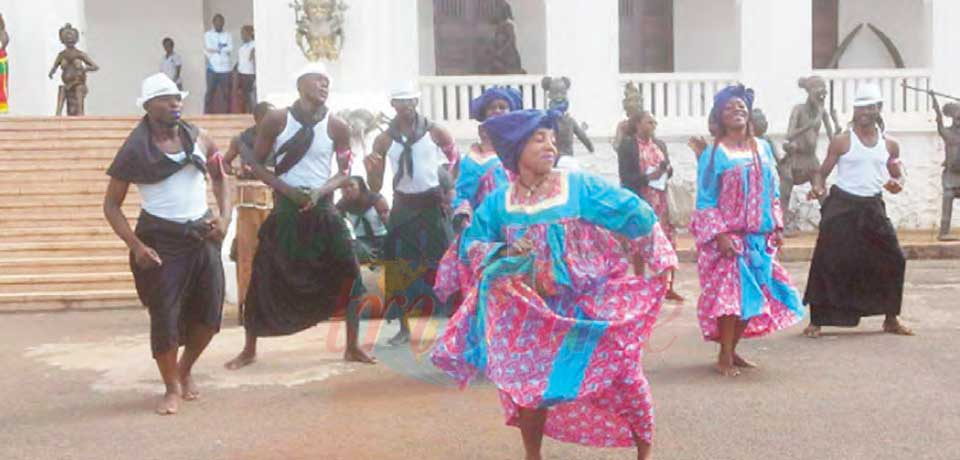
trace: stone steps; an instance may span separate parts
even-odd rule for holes
[[[15,118],[3,117],[0,121],[0,312],[49,311],[76,309],[140,308],[129,269],[128,249],[116,236],[103,217],[102,202],[109,178],[104,173],[139,117],[88,117],[72,118],[26,117]],[[250,116],[203,116],[191,120],[206,130],[225,154],[230,138],[253,123]],[[133,227],[138,214],[140,198],[135,186],[131,188],[123,209]],[[215,202],[211,192],[208,196],[212,206]]]

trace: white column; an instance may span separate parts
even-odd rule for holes
[[[0,0],[0,11],[4,16],[7,29],[11,39],[8,49],[10,72],[10,115],[29,116],[53,116],[55,108],[59,84],[59,74],[55,75],[54,80],[47,79],[47,75],[57,55],[63,48],[58,36],[59,30],[67,21],[82,32],[78,48],[86,50],[86,26],[84,18],[84,0]]]
[[[931,22],[932,62],[933,79],[932,86],[938,91],[960,97],[960,27],[960,2],[953,0],[926,0]]]
[[[797,79],[812,74],[812,0],[740,0],[741,62],[741,78],[744,83],[757,91],[756,106],[762,108],[770,121],[770,133],[783,133],[787,126],[792,105],[804,101],[805,95],[797,86]]]
[[[547,50],[547,74],[554,77],[568,76],[572,81],[570,92],[571,114],[581,122],[586,122],[590,127],[587,133],[592,137],[606,137],[612,135],[620,114],[619,65],[619,21],[618,2],[611,0],[588,2],[580,0],[548,0],[546,4]]]
[[[417,0],[391,0],[387,2],[360,0],[347,0],[344,47],[338,61],[325,63],[332,74],[333,82],[330,106],[336,110],[344,108],[364,108],[382,110],[390,105],[387,97],[390,88],[399,80],[415,80],[419,74],[419,50]],[[257,54],[258,90],[260,98],[282,105],[288,104],[296,98],[294,74],[308,62],[296,44],[296,28],[294,12],[284,0],[255,0],[254,7],[258,49],[265,52]]]

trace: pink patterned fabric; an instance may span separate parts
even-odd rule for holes
[[[488,338],[496,330],[496,337],[506,340],[490,340],[486,373],[498,386],[507,424],[516,426],[519,407],[536,408],[546,403],[542,398],[550,379],[551,367],[566,331],[575,323],[573,307],[578,306],[586,317],[609,322],[603,337],[593,354],[576,400],[550,406],[544,434],[557,440],[599,447],[628,447],[636,445],[633,434],[650,443],[654,432],[652,400],[648,383],[641,370],[642,349],[654,326],[666,291],[666,272],[678,266],[676,254],[662,229],[656,223],[651,234],[631,242],[631,249],[641,252],[658,275],[648,279],[629,275],[629,263],[618,238],[611,232],[578,219],[563,219],[557,224],[537,224],[527,227],[507,226],[507,241],[514,240],[521,230],[535,246],[534,282],[521,274],[496,281],[490,289],[486,319]],[[463,354],[471,318],[478,314],[477,289],[472,289],[448,325],[433,356],[433,362],[464,386],[477,370],[447,356]],[[558,224],[564,235],[563,256],[572,286],[562,286],[556,278],[547,233]],[[474,276],[486,267],[488,255],[499,247],[493,243],[476,243],[469,250]]]
[[[675,243],[676,230],[670,223],[670,216],[667,195],[667,191],[661,191],[649,186],[641,188],[641,196],[653,209],[658,218],[660,224],[670,241]],[[649,168],[659,166],[666,158],[660,148],[652,139],[644,141],[638,138],[637,142],[638,146],[640,172],[645,173]]]
[[[698,303],[698,316],[703,338],[708,341],[719,341],[719,333],[717,320],[724,316],[742,316],[741,271],[746,269],[744,259],[745,250],[744,235],[756,232],[760,227],[762,218],[761,193],[753,193],[745,197],[743,183],[744,167],[749,169],[747,176],[750,182],[750,190],[764,190],[761,171],[751,163],[729,169],[722,174],[722,187],[717,208],[700,209],[693,213],[690,229],[695,238],[698,254],[698,271],[701,287],[701,293]],[[802,319],[774,296],[764,287],[764,302],[761,315],[751,318],[742,337],[747,338],[759,337],[791,326]],[[770,232],[767,236],[767,256],[772,259],[773,279],[788,285],[793,285],[788,273],[776,259],[777,250],[774,245],[774,234]],[[724,256],[718,248],[716,236],[726,233],[730,238],[736,254],[732,257]],[[772,212],[777,230],[782,228],[782,215],[778,198],[774,198]]]

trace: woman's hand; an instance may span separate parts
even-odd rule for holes
[[[517,240],[509,247],[507,252],[508,256],[523,256],[528,254],[533,251],[534,247],[533,242],[524,237]]]
[[[707,142],[703,136],[691,136],[688,140],[687,144],[692,151],[699,156],[707,147]]]
[[[728,257],[733,257],[736,253],[733,243],[733,241],[729,235],[724,233],[717,236],[717,245],[719,250],[723,256]]]
[[[778,230],[773,233],[771,242],[774,248],[780,249],[784,246],[783,232],[782,230]]]

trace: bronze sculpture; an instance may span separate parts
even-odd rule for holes
[[[932,105],[935,112],[938,132],[943,140],[945,148],[945,160],[943,164],[944,169],[942,173],[942,210],[940,226],[937,240],[944,241],[954,241],[958,239],[949,235],[951,226],[953,205],[954,199],[960,196],[960,104],[953,102],[947,103],[941,108],[937,99],[937,93],[930,90],[929,94],[932,99]],[[944,115],[952,120],[951,126],[946,126],[944,122]]]
[[[556,134],[556,143],[560,156],[572,156],[574,152],[573,141],[574,136],[593,154],[594,146],[585,131],[587,126],[579,124],[570,114],[568,109],[558,123]],[[542,79],[541,86],[547,93],[550,109],[570,104],[567,95],[572,81],[567,77],[554,78],[547,76]]]
[[[786,227],[790,228],[794,224],[792,214],[789,209],[791,194],[794,186],[809,183],[821,165],[816,153],[821,127],[826,126],[827,137],[831,142],[840,130],[834,110],[828,115],[825,103],[827,92],[826,83],[821,77],[813,76],[808,78],[801,78],[797,84],[806,91],[808,95],[806,102],[795,106],[792,111],[786,137],[786,143],[782,146],[785,154],[779,161],[778,169],[781,182],[780,191]]]
[[[76,48],[79,37],[79,31],[68,22],[59,31],[59,38],[65,49],[59,53],[47,77],[52,79],[58,67],[61,69],[61,76],[62,84],[59,89],[56,112],[57,117],[62,115],[64,104],[66,104],[68,116],[81,116],[85,114],[85,101],[88,91],[86,83],[86,74],[100,69],[87,54]]]
[[[294,10],[297,24],[296,39],[298,45],[306,58],[311,61],[318,61],[322,59],[333,61],[338,59],[344,43],[345,36],[344,32],[345,12],[348,7],[343,0],[294,0],[291,6]]]

